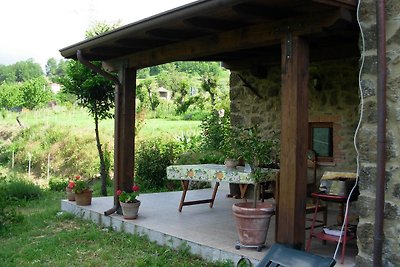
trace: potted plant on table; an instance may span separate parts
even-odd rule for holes
[[[236,132],[230,131],[226,133],[224,133],[224,137],[222,146],[222,150],[225,156],[225,160],[224,163],[227,168],[236,168],[239,163],[239,159],[241,158],[241,155],[237,146],[237,145],[235,133]]]
[[[241,246],[250,247],[256,247],[259,252],[264,245],[269,227],[270,219],[274,212],[275,208],[273,204],[268,202],[261,202],[257,203],[258,199],[258,185],[269,173],[262,170],[261,166],[270,165],[273,160],[276,159],[277,147],[278,142],[274,139],[264,140],[259,131],[257,125],[249,128],[239,128],[236,134],[237,138],[236,144],[244,160],[250,167],[252,176],[255,182],[254,191],[254,202],[235,203],[232,208],[236,222],[237,229],[239,237],[239,242],[235,245],[238,250]]]
[[[75,179],[69,181],[68,188],[70,188],[74,194],[75,196],[75,200],[77,205],[85,206],[87,205],[91,205],[92,195],[93,191],[90,187],[88,181],[87,181],[83,179],[79,176],[75,176]]]
[[[122,209],[123,217],[126,219],[136,219],[138,214],[139,207],[141,203],[140,200],[136,199],[139,194],[139,186],[135,185],[133,185],[131,189],[131,192],[121,191],[123,190],[117,190],[116,193],[118,195],[120,203]]]

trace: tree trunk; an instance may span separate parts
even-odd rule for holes
[[[106,173],[106,169],[103,151],[102,150],[102,146],[100,142],[99,131],[98,125],[99,121],[97,111],[95,108],[95,114],[94,118],[95,122],[95,130],[97,147],[99,156],[100,164],[101,187],[101,195],[103,196],[107,196],[107,191],[106,187],[107,183],[107,178],[108,174]]]

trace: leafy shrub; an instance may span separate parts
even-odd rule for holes
[[[231,130],[230,125],[230,121],[229,114],[221,114],[214,110],[208,115],[206,119],[202,121],[201,127],[202,131],[202,145],[203,149],[208,150],[221,150],[224,145],[225,138]]]
[[[16,200],[30,200],[37,199],[41,197],[43,192],[42,191],[39,186],[36,185],[31,182],[21,179],[15,179],[17,180],[13,180],[6,182],[3,186],[3,191],[5,195],[5,198],[11,201]]]
[[[21,222],[23,219],[23,215],[20,214],[16,212],[15,208],[9,205],[4,196],[0,196],[0,232],[8,226],[12,224]]]
[[[49,181],[49,189],[52,191],[64,191],[68,184],[68,180],[66,179],[55,177],[51,177]]]
[[[166,187],[167,184],[166,171],[167,166],[172,165],[177,154],[181,152],[181,151],[174,141],[164,141],[160,139],[155,139],[153,140],[143,141],[138,144],[136,155],[136,169],[137,183],[141,186],[143,190],[160,190]]]

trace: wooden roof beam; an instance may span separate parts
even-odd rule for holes
[[[325,28],[340,20],[352,21],[352,15],[348,10],[342,9],[337,9],[336,11],[319,14],[315,16],[301,17],[276,21],[272,23],[266,23],[223,32],[196,38],[181,42],[167,45],[161,47],[138,52],[112,60],[104,62],[104,67],[111,71],[117,71],[122,63],[135,68],[142,68],[179,60],[188,60],[230,52],[243,49],[248,49],[258,47],[264,47],[279,43],[287,31],[291,31],[294,35],[306,35],[323,32]]]

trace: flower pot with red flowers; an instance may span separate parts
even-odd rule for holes
[[[76,176],[70,180],[69,180],[68,184],[66,188],[66,192],[67,200],[71,201],[75,201],[75,194],[73,190],[74,186],[75,186],[75,182],[80,179],[80,176],[78,175]]]
[[[139,207],[141,203],[140,200],[136,199],[137,196],[139,196],[139,186],[135,185],[131,188],[131,192],[121,191],[123,190],[117,190],[116,193],[118,195],[124,219],[136,219],[138,214]]]
[[[75,200],[77,205],[86,206],[91,204],[93,190],[89,187],[89,183],[85,180],[83,179],[79,176],[75,176],[75,179],[69,182],[68,187],[69,188],[71,189],[75,196]]]

